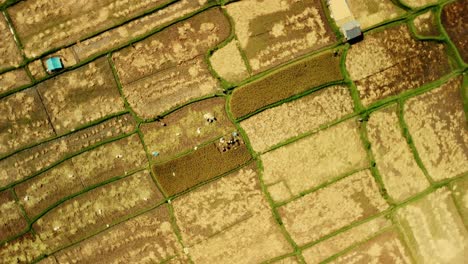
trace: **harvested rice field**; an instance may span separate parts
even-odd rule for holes
[[[468,99],[466,5],[463,0],[185,0],[73,0],[0,0],[0,263],[32,264],[117,263],[201,264],[430,263],[465,264],[468,245]]]

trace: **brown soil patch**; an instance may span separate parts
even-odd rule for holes
[[[42,60],[38,59],[39,60],[35,60],[27,65],[28,68],[32,75],[34,79],[39,80],[47,76],[46,69],[45,71],[45,66],[43,65]]]
[[[210,58],[210,62],[213,68],[220,76],[229,82],[236,83],[241,81],[249,76],[245,63],[237,46],[236,40],[233,40],[225,46],[215,51]]]
[[[270,184],[283,181],[291,191],[294,197],[303,192],[351,171],[365,167],[369,164],[366,151],[364,149],[360,138],[356,120],[351,119],[290,144],[274,150],[261,156],[264,167],[264,178],[265,184]]]
[[[217,234],[259,213],[269,212],[269,205],[262,194],[256,168],[255,163],[226,176],[212,183],[207,184],[191,192],[176,199],[173,203],[175,216],[183,239],[187,245],[192,246]]]
[[[441,18],[442,24],[447,32],[449,36],[457,48],[463,60],[468,64],[468,29],[466,25],[468,24],[468,8],[467,4],[462,0],[461,0],[448,4],[442,9]]]
[[[31,263],[47,250],[47,246],[41,241],[39,237],[34,235],[30,233],[26,233],[18,238],[2,245],[0,245],[0,259],[6,263]]]
[[[197,10],[207,3],[207,0],[196,1],[186,0],[182,0],[168,6],[153,13],[140,18],[118,27],[104,32],[96,36],[78,43],[72,47],[81,61],[101,53],[124,45],[133,39],[140,37],[159,27]]]
[[[451,68],[449,64],[444,45],[429,41],[418,41],[412,38],[406,25],[401,25],[385,29],[387,30],[367,34],[363,41],[351,46],[346,59],[346,67],[351,77],[355,82],[358,89],[361,101],[365,106],[390,96],[397,95],[405,91],[417,88],[424,84],[431,82],[450,72]]]
[[[348,87],[344,86],[333,86],[313,93],[301,98],[261,112],[240,123],[248,135],[254,151],[262,152],[275,145],[285,140],[316,129],[320,126],[340,118],[348,114],[353,112],[353,102]]]
[[[290,257],[289,257],[282,259],[278,261],[273,262],[271,263],[280,264],[297,264],[302,263],[298,261],[297,257],[293,256],[292,256]]]
[[[99,187],[67,201],[46,214],[37,221],[33,226],[39,236],[52,251],[56,249],[77,241],[100,230],[105,229],[106,225],[111,224],[120,220],[124,217],[150,207],[158,202],[163,198],[161,193],[159,192],[148,171],[143,171],[130,176],[121,180]]]
[[[418,8],[431,4],[435,4],[439,1],[437,0],[401,0],[402,3],[410,7],[414,8]]]
[[[353,15],[360,24],[362,29],[366,29],[381,23],[385,21],[391,20],[397,18],[405,13],[405,11],[392,3],[392,1],[386,0],[348,0],[347,2],[351,11]]]
[[[4,73],[0,75],[0,94],[10,91],[14,89],[30,83],[32,82],[24,69],[17,69],[15,70]]]
[[[320,263],[324,261],[328,258],[351,247],[356,244],[364,241],[372,237],[376,233],[383,229],[391,226],[392,222],[383,216],[377,218],[342,232],[315,245],[302,251],[303,256],[307,263]]]
[[[371,263],[413,263],[409,253],[405,246],[404,242],[400,240],[398,233],[399,232],[394,229],[381,234],[372,239],[332,261],[331,263],[360,263],[364,264]]]
[[[121,98],[109,64],[105,57],[94,62],[92,62],[74,71],[65,73],[38,85],[38,90],[44,100],[44,104],[50,117],[55,130],[60,134],[109,115],[125,109]],[[94,107],[87,107],[90,105]]]
[[[368,136],[380,175],[381,175],[385,186],[390,196],[399,201],[404,200],[422,191],[430,185],[422,170],[418,167],[410,148],[403,136],[396,110],[396,105],[392,106],[372,113],[367,126]]]
[[[430,11],[427,12],[422,14],[416,17],[413,21],[414,26],[417,34],[421,36],[429,37],[434,36],[436,37],[440,35],[440,31],[439,31],[436,19],[434,12]]]
[[[271,211],[263,214],[257,214],[200,243],[195,245],[188,250],[195,263],[237,263],[241,264],[256,263],[261,263],[275,257],[291,253],[293,249],[284,237],[277,223],[272,216]]]
[[[293,240],[300,245],[316,240],[330,233],[348,225],[356,221],[362,220],[386,209],[388,206],[384,199],[380,195],[378,187],[369,170],[365,170],[354,174],[329,186],[310,194],[306,195],[279,208],[278,210],[283,220],[285,228],[289,231]]]
[[[406,236],[409,245],[418,263],[463,263],[466,258],[466,249],[468,245],[468,233],[456,208],[449,190],[445,188],[440,188],[433,193],[423,198],[404,207],[397,212],[397,216]]]
[[[36,143],[56,135],[51,125],[48,120],[48,116],[44,108],[36,89],[32,88],[21,92],[16,93],[0,100],[0,155],[4,155],[22,147]]]
[[[404,116],[415,145],[423,163],[426,167],[430,176],[436,180],[441,180],[457,176],[468,171],[468,134],[466,133],[468,130],[460,89],[462,84],[461,76],[451,80],[440,87],[429,92],[410,99],[406,102],[404,110]]]
[[[26,228],[28,224],[26,220],[23,216],[19,205],[14,199],[12,192],[9,189],[4,191],[0,192],[0,210],[1,214],[0,221],[0,241],[6,240],[14,235],[18,234]]]
[[[245,52],[254,73],[260,72],[278,65],[307,53],[332,44],[337,40],[327,21],[322,6],[321,1],[317,0],[295,1],[283,1],[279,0],[269,1],[248,0],[250,1],[240,1],[227,5],[227,10],[235,22],[235,29],[242,48]]]
[[[30,217],[34,217],[56,202],[85,188],[112,178],[118,176],[123,176],[129,171],[140,168],[146,163],[146,155],[140,142],[138,135],[134,135],[120,140],[109,143],[74,157],[55,167],[15,187],[16,192],[27,213]]]
[[[73,154],[85,148],[96,144],[103,141],[132,131],[135,127],[135,122],[130,115],[124,115],[106,121],[99,124],[79,131],[70,135],[56,139],[22,151],[15,154],[5,159],[0,160],[0,186],[2,187],[29,176],[47,167],[69,155]]]
[[[19,66],[23,59],[8,25],[6,20],[2,14],[0,17],[0,36],[2,36],[0,39],[0,70],[2,70],[11,67],[15,67]]]
[[[123,91],[130,104],[139,115],[145,118],[150,118],[191,100],[200,97],[215,93],[219,85],[217,81],[208,71],[208,67],[203,59],[207,51],[229,36],[229,21],[218,8],[214,8],[192,17],[152,36],[142,41],[115,53],[113,57],[123,86]]]
[[[239,118],[271,104],[308,90],[319,85],[342,79],[340,68],[340,56],[332,51],[327,51],[322,53],[308,58],[282,69],[276,71],[262,78],[234,90],[230,103],[232,113],[235,118]]]
[[[19,201],[23,206],[27,214],[31,218],[33,218],[42,212],[54,203],[67,196],[78,192],[84,188],[79,176],[76,173],[73,164],[69,159],[59,165],[15,187],[15,191],[17,194]]]
[[[137,260],[150,263],[159,263],[167,259],[176,255],[180,248],[177,238],[173,232],[170,220],[169,209],[165,206],[161,206],[156,209],[115,226],[74,246],[58,252],[56,256],[60,263],[97,263],[101,262],[110,263],[131,263]]]
[[[38,56],[50,49],[73,43],[95,32],[101,31],[113,26],[124,22],[143,13],[148,10],[169,2],[168,0],[144,1],[138,3],[122,0],[117,1],[113,0],[105,0],[97,2],[89,3],[85,1],[75,2],[64,0],[54,1],[36,0],[25,2],[21,2],[7,9],[24,46],[25,52],[28,57],[33,57]]]
[[[251,159],[250,153],[244,143],[240,141],[240,145],[233,148],[225,152],[221,152],[218,148],[218,143],[213,143],[200,148],[189,154],[174,160],[162,164],[158,164],[153,167],[155,175],[165,192],[170,196],[183,191],[198,184],[236,168],[244,164]]]
[[[458,208],[466,226],[468,226],[468,177],[466,176],[462,178],[452,182],[451,183],[452,192],[458,206]]]
[[[191,149],[205,142],[214,140],[229,132],[236,129],[229,119],[225,110],[225,102],[224,98],[213,98],[190,104],[166,116],[159,121],[141,125],[141,130],[144,136],[144,141],[147,146],[150,153],[156,151],[160,154],[152,159],[157,162],[163,162],[173,158],[177,154]],[[217,120],[211,122],[207,120],[212,117]]]

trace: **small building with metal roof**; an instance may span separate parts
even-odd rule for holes
[[[49,74],[62,70],[64,67],[60,57],[51,57],[46,60],[46,65],[47,71]]]

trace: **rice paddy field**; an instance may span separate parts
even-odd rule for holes
[[[468,4],[463,0],[361,0],[335,1],[360,23],[363,38],[348,42],[334,19],[337,15],[325,0],[102,0],[0,0],[0,264],[27,263],[54,264],[77,263],[243,264],[388,263],[466,263],[468,248]],[[48,58],[60,58],[61,69],[48,72]]]

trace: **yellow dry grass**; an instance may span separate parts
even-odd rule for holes
[[[23,59],[19,50],[15,42],[14,37],[10,31],[10,29],[5,18],[2,13],[0,17],[0,37],[1,35],[0,42],[0,70],[2,70],[11,67],[15,67],[19,66]]]
[[[317,240],[328,234],[346,226],[356,221],[362,220],[388,208],[388,205],[380,194],[377,184],[369,171],[365,170],[354,174],[343,179],[331,185],[312,193],[306,195],[279,208],[278,211],[283,220],[284,225],[294,241],[300,245]]]
[[[397,112],[396,104],[389,107],[372,113],[367,124],[368,136],[379,172],[382,177],[385,186],[390,196],[396,200],[401,201],[406,199],[422,191],[430,185],[423,172],[419,167],[409,146],[403,136],[396,110]]]
[[[301,193],[333,179],[346,173],[368,166],[367,154],[362,145],[357,126],[357,120],[351,119],[285,146],[267,153],[261,156],[264,168],[264,173],[263,177],[266,184],[270,184],[283,181],[291,191],[292,195],[296,196]]]
[[[30,83],[31,81],[29,77],[24,69],[18,69],[4,73],[0,75],[0,94],[10,91],[14,89]]]
[[[221,77],[229,82],[236,83],[241,81],[249,76],[245,63],[238,48],[235,39],[223,47],[215,51],[210,58],[210,62],[213,68],[217,73]]]
[[[381,23],[385,21],[395,19],[405,13],[405,11],[392,3],[392,1],[386,0],[346,0],[353,15],[360,24],[362,29],[366,29]]]

